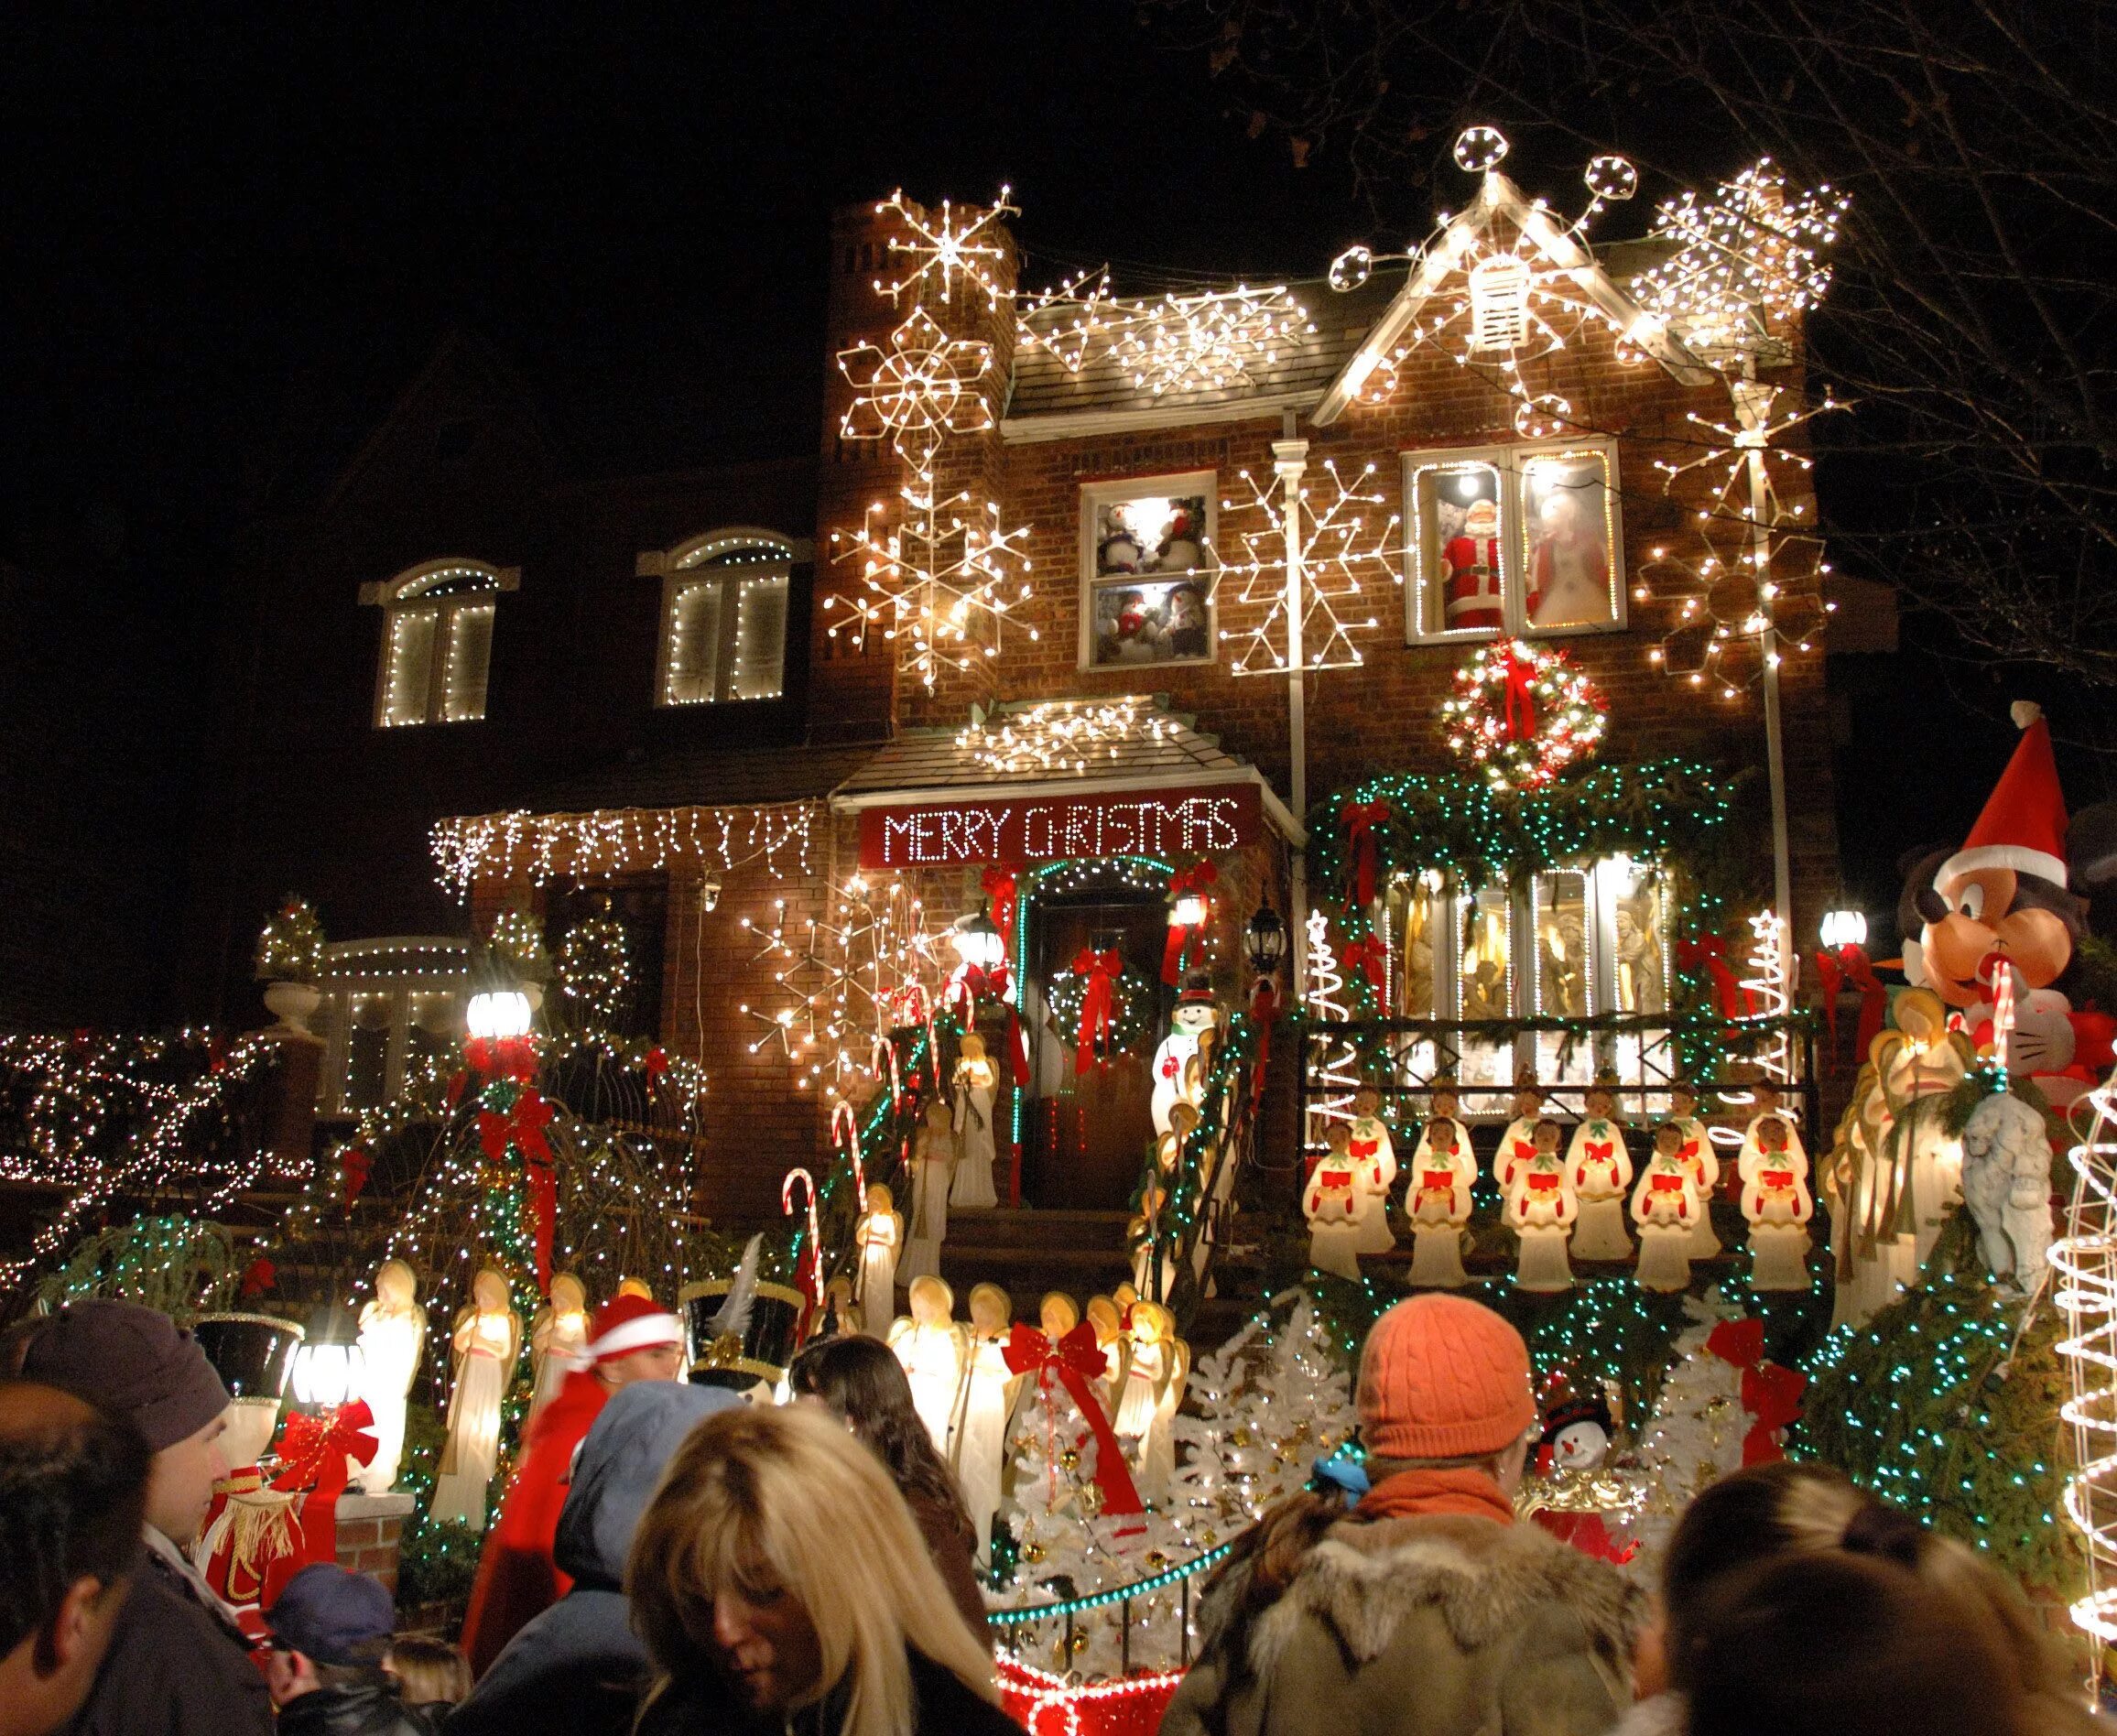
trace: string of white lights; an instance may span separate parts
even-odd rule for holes
[[[2074,1622],[2104,1644],[2117,1643],[2117,1071],[2082,1100],[2092,1112],[2088,1130],[2068,1154],[2074,1176],[2064,1235],[2053,1243],[2047,1258],[2056,1276],[2056,1300],[2067,1316],[2068,1333],[2057,1349],[2068,1372],[2069,1394],[2059,1414],[2071,1433],[2072,1464],[2065,1496],[2066,1515],[2083,1539],[2089,1589],[2069,1609]],[[2078,1131],[2080,1105],[2071,1112]]]
[[[611,809],[575,814],[532,814],[525,810],[440,819],[429,834],[439,885],[461,901],[478,881],[527,879],[539,886],[559,879],[591,880],[630,872],[662,869],[679,861],[717,863],[726,872],[760,861],[773,878],[786,877],[789,854],[798,873],[809,872],[811,830],[820,804],[801,801],[736,808],[689,807],[659,809]]]

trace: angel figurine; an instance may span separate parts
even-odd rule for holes
[[[1703,1210],[1681,1125],[1666,1121],[1656,1129],[1654,1153],[1641,1172],[1630,1204],[1633,1219],[1639,1231],[1641,1253],[1635,1278],[1642,1288],[1668,1293],[1686,1291],[1690,1282],[1690,1261],[1696,1221]]]
[[[1181,1402],[1190,1366],[1189,1347],[1175,1336],[1174,1316],[1158,1304],[1142,1301],[1132,1306],[1128,1330],[1129,1352],[1119,1405],[1112,1427],[1131,1459],[1136,1486],[1143,1501],[1165,1501],[1174,1468],[1173,1417]]]
[[[1360,1219],[1357,1252],[1363,1254],[1393,1251],[1396,1243],[1388,1221],[1387,1202],[1398,1173],[1392,1135],[1380,1112],[1381,1094],[1372,1087],[1362,1087],[1352,1100],[1353,1117],[1349,1129],[1348,1150],[1357,1167],[1356,1185],[1372,1201]]]
[[[528,1417],[532,1422],[555,1395],[585,1351],[588,1329],[587,1297],[581,1281],[572,1274],[559,1274],[551,1279],[548,1298],[533,1318],[530,1331],[530,1346],[535,1376]]]
[[[1776,1119],[1786,1140],[1780,1148],[1799,1157],[1805,1174],[1808,1168],[1808,1157],[1795,1122],[1784,1109],[1778,1084],[1766,1079],[1752,1086],[1753,1113],[1746,1126],[1737,1159],[1738,1178],[1746,1184],[1757,1164],[1760,1146],[1757,1130],[1767,1118]]]
[[[1317,1161],[1302,1199],[1310,1237],[1310,1264],[1317,1270],[1359,1280],[1360,1214],[1364,1208],[1364,1196],[1358,1185],[1357,1167],[1348,1149],[1349,1131],[1346,1123],[1332,1121],[1326,1129],[1327,1150]]]
[[[472,1303],[458,1314],[451,1338],[456,1364],[447,1418],[447,1437],[429,1508],[434,1521],[463,1523],[482,1532],[486,1520],[486,1491],[496,1466],[503,1402],[523,1344],[522,1320],[510,1306],[508,1279],[498,1269],[487,1266],[472,1281]]]
[[[950,1105],[938,1098],[929,1104],[911,1153],[912,1208],[896,1277],[898,1285],[907,1286],[918,1276],[939,1276],[939,1251],[946,1235],[950,1189],[958,1150]]]
[[[894,1283],[905,1229],[902,1214],[895,1210],[891,1188],[878,1182],[868,1189],[868,1207],[855,1225],[854,1240],[861,1252],[856,1289],[865,1332],[876,1337],[886,1337],[894,1314]]]
[[[921,1275],[909,1285],[909,1316],[896,1319],[890,1329],[887,1341],[904,1367],[917,1410],[937,1449],[946,1458],[951,1453],[951,1415],[970,1351],[967,1333],[952,1318],[953,1290],[938,1275]]]
[[[1526,1163],[1514,1166],[1513,1182],[1502,1221],[1516,1231],[1520,1243],[1515,1286],[1525,1290],[1551,1293],[1572,1288],[1574,1280],[1566,1247],[1580,1210],[1569,1166],[1558,1152],[1559,1123],[1547,1118],[1536,1123],[1534,1153]]]
[[[1414,1256],[1408,1280],[1413,1286],[1459,1287],[1470,1281],[1461,1263],[1462,1241],[1471,1208],[1471,1188],[1477,1170],[1465,1129],[1450,1116],[1436,1116],[1423,1130],[1412,1164],[1407,1202],[1414,1237]],[[1437,1106],[1444,1100],[1453,1106],[1452,1093],[1436,1092]]]
[[[1749,1239],[1753,1258],[1751,1289],[1760,1291],[1803,1291],[1812,1286],[1806,1261],[1811,1242],[1808,1226],[1813,1216],[1808,1162],[1789,1124],[1776,1114],[1760,1116],[1752,1125],[1755,1156],[1747,1159],[1741,1206],[1751,1227]]]
[[[372,1461],[355,1470],[353,1481],[365,1493],[385,1493],[393,1488],[402,1458],[408,1394],[420,1363],[429,1325],[427,1310],[417,1302],[417,1278],[408,1264],[395,1258],[385,1261],[375,1274],[375,1297],[360,1312],[358,1341],[362,1355],[357,1395],[369,1403],[377,1449]]]
[[[976,1032],[969,1032],[961,1038],[960,1057],[953,1076],[954,1090],[953,1129],[958,1138],[958,1152],[948,1203],[963,1209],[992,1209],[998,1205],[993,1176],[996,1149],[993,1114],[999,1080],[997,1069],[986,1053],[983,1041]]]
[[[1635,1252],[1624,1228],[1625,1198],[1634,1172],[1625,1144],[1623,1124],[1615,1114],[1617,1079],[1613,1073],[1600,1073],[1585,1095],[1585,1119],[1576,1127],[1568,1154],[1569,1177],[1579,1199],[1580,1211],[1571,1243],[1572,1256],[1595,1261],[1628,1261]]]
[[[971,1318],[968,1350],[951,1425],[954,1470],[977,1535],[975,1555],[982,1559],[988,1556],[993,1518],[1001,1505],[1006,1424],[1018,1382],[1004,1358],[1012,1323],[1012,1301],[999,1286],[982,1282],[971,1290],[968,1306]]]
[[[1511,1108],[1514,1118],[1504,1131],[1493,1158],[1493,1177],[1504,1202],[1511,1191],[1516,1169],[1526,1165],[1535,1153],[1536,1125],[1541,1119],[1544,1095],[1533,1067],[1525,1065],[1517,1069]]]
[[[1690,1166],[1699,1204],[1689,1252],[1691,1260],[1714,1258],[1723,1251],[1712,1226],[1710,1205],[1721,1180],[1721,1166],[1705,1123],[1697,1113],[1697,1091],[1689,1082],[1678,1080],[1670,1089],[1670,1123],[1680,1130],[1682,1153]]]

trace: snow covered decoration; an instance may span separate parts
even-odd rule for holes
[[[1441,717],[1448,747],[1471,769],[1482,775],[1494,791],[1521,791],[1547,786],[1564,769],[1594,756],[1606,729],[1605,701],[1590,678],[1563,652],[1517,639],[1479,646],[1458,666],[1451,695],[1441,703]]]
[[[1978,1230],[1980,1250],[1995,1279],[2010,1279],[2025,1292],[2036,1290],[2044,1278],[2052,1235],[2051,1190],[2051,1147],[2044,1116],[2021,1097],[2003,1089],[1991,1094],[1972,1112],[1963,1130],[1961,1183],[1966,1204]]]

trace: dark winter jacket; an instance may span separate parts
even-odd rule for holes
[[[850,1690],[843,1687],[787,1717],[761,1717],[749,1711],[737,1690],[710,1677],[691,1683],[675,1682],[656,1699],[641,1719],[636,1736],[836,1736],[843,1722]],[[907,1648],[916,1701],[913,1736],[1021,1736],[1020,1727],[995,1705],[983,1700],[944,1667]]]
[[[993,1648],[993,1637],[970,1546],[957,1528],[954,1513],[929,1497],[912,1492],[906,1492],[907,1503],[927,1546],[928,1551],[951,1598],[977,1639],[989,1652]]]
[[[1455,1510],[1330,1522],[1283,1567],[1268,1544],[1242,1556],[1209,1591],[1200,1613],[1201,1655],[1172,1699],[1161,1727],[1164,1736],[1345,1736],[1350,1732],[1387,1730],[1400,1736],[1595,1736],[1612,1726],[1631,1699],[1628,1667],[1641,1599],[1611,1568],[1566,1546],[1540,1528]],[[1264,1577],[1276,1569],[1285,1580],[1275,1588]]]
[[[647,1653],[631,1626],[622,1579],[634,1535],[668,1461],[691,1429],[709,1414],[743,1403],[738,1394],[721,1388],[650,1381],[620,1388],[600,1414],[583,1442],[555,1536],[554,1559],[574,1579],[570,1592],[516,1633],[445,1726],[449,1736],[541,1736],[541,1732],[625,1732],[651,1671]]]
[[[421,1709],[409,1708],[402,1699],[396,1685],[379,1670],[362,1673],[367,1678],[356,1683],[320,1687],[287,1702],[278,1711],[278,1736],[433,1736],[434,1726]]]
[[[274,1727],[272,1706],[263,1677],[248,1655],[248,1643],[183,1572],[157,1551],[168,1546],[151,1538],[87,1702],[69,1729],[71,1736],[271,1736]]]

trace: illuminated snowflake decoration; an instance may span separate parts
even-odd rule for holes
[[[1677,244],[1672,257],[1633,280],[1632,291],[1642,306],[1667,321],[1701,353],[1753,352],[1769,340],[1771,322],[1802,314],[1821,301],[1832,278],[1824,253],[1837,239],[1851,198],[1827,186],[1793,193],[1767,157],[1721,187],[1710,200],[1688,191],[1657,208],[1654,236]]]
[[[1009,252],[1004,241],[1004,219],[1019,212],[1009,201],[1010,188],[1003,186],[990,207],[959,207],[944,200],[936,213],[907,201],[900,189],[875,206],[876,214],[894,217],[907,233],[890,237],[888,256],[900,264],[895,276],[874,279],[874,290],[896,304],[908,294],[916,305],[931,301],[952,306],[960,292],[969,301],[972,293],[995,309],[1007,298],[997,270]]]
[[[1358,667],[1364,661],[1352,635],[1379,626],[1374,600],[1402,581],[1401,521],[1372,483],[1377,467],[1370,462],[1350,486],[1331,461],[1322,466],[1328,485],[1318,491],[1276,471],[1267,483],[1245,470],[1239,474],[1250,499],[1222,501],[1223,541],[1232,518],[1236,526],[1221,570],[1224,579],[1240,581],[1237,603],[1264,610],[1256,624],[1248,629],[1222,627],[1219,637],[1240,646],[1232,672],[1239,676]],[[1290,626],[1298,620],[1300,656],[1295,657]],[[1290,485],[1296,490],[1289,513],[1286,494]]]
[[[1504,793],[1540,788],[1569,766],[1591,757],[1601,745],[1607,725],[1605,701],[1586,673],[1573,665],[1563,651],[1518,640],[1483,645],[1471,651],[1456,671],[1452,691],[1439,710],[1448,747],[1494,790]]]
[[[917,469],[928,467],[948,435],[980,431],[993,426],[991,407],[980,385],[991,369],[993,353],[989,343],[950,337],[922,308],[917,308],[890,334],[886,347],[863,342],[839,353],[837,366],[856,393],[841,423],[841,434],[851,440],[889,439],[897,455]]]
[[[957,746],[972,753],[983,768],[1001,777],[1067,769],[1084,776],[1094,760],[1115,757],[1119,743],[1144,739],[1160,742],[1167,732],[1166,721],[1151,699],[1128,696],[1105,701],[1074,700],[1051,701],[1005,715],[1001,721],[979,717],[956,737]]]
[[[1685,542],[1655,547],[1634,580],[1634,601],[1660,601],[1669,611],[1666,631],[1647,654],[1651,663],[1689,685],[1732,700],[1789,653],[1813,649],[1836,605],[1822,597],[1821,583],[1829,571],[1806,485],[1812,460],[1778,443],[1812,417],[1843,407],[1827,391],[1821,402],[1780,414],[1784,388],[1737,379],[1730,383],[1733,412],[1725,423],[1691,414],[1703,450],[1688,462],[1657,461],[1666,492],[1693,472],[1708,478],[1712,492],[1694,512]]]

